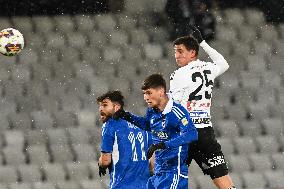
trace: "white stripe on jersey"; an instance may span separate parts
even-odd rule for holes
[[[181,111],[179,107],[175,106],[173,106],[172,110],[174,114],[179,118],[177,119],[180,119],[185,116],[184,112]]]
[[[176,111],[178,110],[172,109],[172,111],[176,116],[178,119],[181,119],[182,116]]]
[[[117,138],[116,131],[115,133],[115,138],[113,148],[112,158],[113,162],[113,169],[112,182],[110,188],[112,188],[114,183],[115,183],[115,177],[116,171],[115,166],[119,159],[118,143]]]
[[[179,179],[179,178],[177,174],[174,174],[173,181],[171,185],[170,189],[176,189],[178,185]]]
[[[180,156],[182,148],[182,146],[179,146],[178,159],[178,165],[177,169],[178,171],[178,175],[184,178],[188,178],[188,176],[186,175],[184,175],[180,173],[180,164],[181,166],[180,160]]]
[[[180,112],[181,115],[182,113],[183,117],[185,115],[183,111],[182,110],[181,111],[179,107],[175,106],[173,106],[173,109],[178,110],[176,111]]]

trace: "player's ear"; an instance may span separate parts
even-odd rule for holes
[[[196,51],[197,50],[192,50],[191,48],[190,53],[191,58],[195,58],[197,56]]]
[[[159,93],[160,97],[164,96],[165,92],[166,93],[165,89],[161,87],[160,89],[159,87]]]
[[[115,103],[114,106],[114,111],[116,112],[121,109],[121,105],[119,103]]]

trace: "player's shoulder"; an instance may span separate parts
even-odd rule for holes
[[[174,102],[173,103],[172,110],[171,110],[174,115],[179,119],[183,119],[182,118],[187,116],[188,112],[181,104]]]
[[[181,73],[188,72],[190,69],[191,65],[189,64],[187,65],[179,68],[174,72],[178,74]]]
[[[128,124],[127,123],[125,120],[121,119],[115,119],[111,118],[105,123],[105,127],[110,127],[114,128],[124,125]]]
[[[188,66],[185,66],[181,67],[174,71],[170,76],[170,80],[174,80],[172,79],[179,80],[184,79],[184,76],[185,78],[187,74],[190,70]]]
[[[190,119],[188,111],[180,104],[174,103],[173,108],[172,106],[172,111],[174,115],[178,121],[178,123],[180,123],[185,126],[186,125],[190,122],[188,120]]]

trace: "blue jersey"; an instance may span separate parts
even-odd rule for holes
[[[197,140],[198,136],[197,131],[193,123],[190,118],[189,114],[185,108],[171,100],[170,99],[163,112],[157,110],[152,108],[147,108],[147,113],[145,117],[141,117],[133,115],[131,117],[131,122],[135,124],[141,128],[145,130],[151,131],[153,139],[153,143],[165,142],[166,148],[167,149],[155,151],[155,155],[156,158],[155,163],[155,173],[166,172],[177,172],[183,176],[187,178],[188,169],[186,163],[188,152],[188,143]]]
[[[123,189],[127,188],[146,189],[146,185],[148,180],[150,176],[149,167],[149,162],[146,156],[146,151],[148,148],[151,141],[150,135],[148,135],[148,132],[142,130],[131,123],[121,119],[118,120],[110,119],[102,126],[102,134],[101,151],[104,153],[112,153],[112,160],[113,166],[110,175],[110,184],[109,189]]]

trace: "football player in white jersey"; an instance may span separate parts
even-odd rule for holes
[[[178,38],[174,41],[175,59],[179,68],[170,76],[170,94],[174,101],[181,103],[189,112],[193,122],[199,132],[198,141],[189,144],[189,153],[188,164],[190,164],[193,158],[202,170],[204,174],[209,175],[218,189],[236,189],[228,173],[228,168],[222,152],[220,144],[217,142],[212,125],[210,112],[212,92],[213,83],[215,78],[225,72],[230,67],[222,55],[208,45],[203,39],[200,32],[196,27],[192,26],[192,35]],[[205,62],[198,59],[199,46],[202,47],[212,60],[214,62]]]

